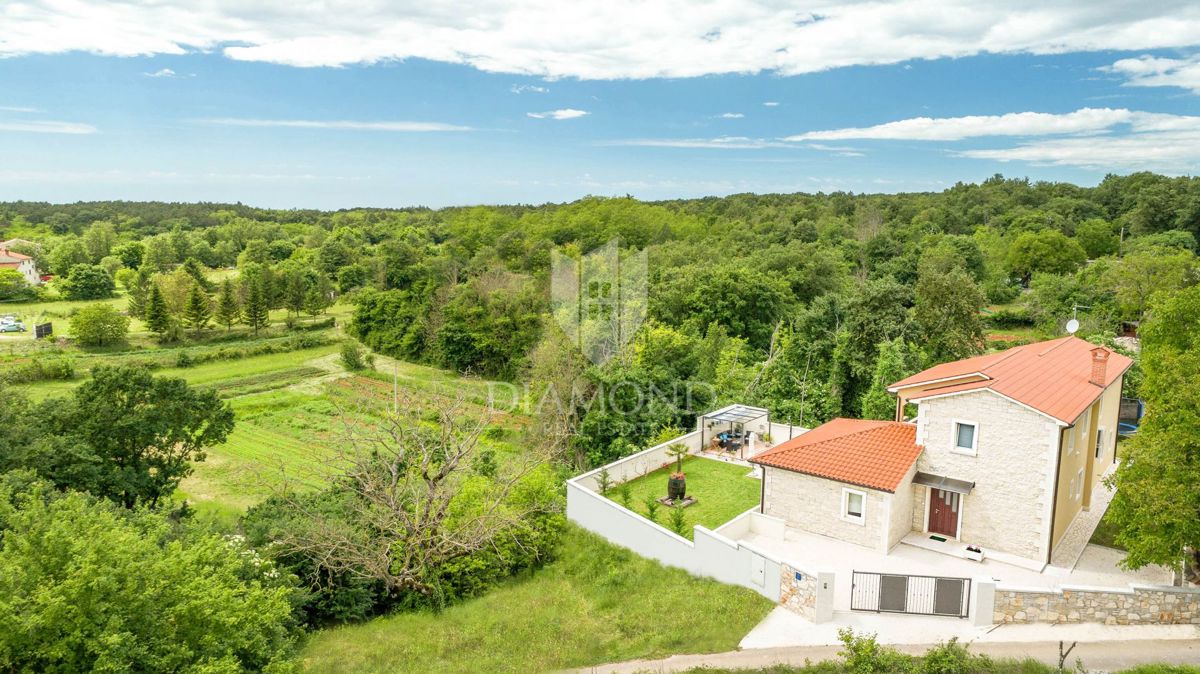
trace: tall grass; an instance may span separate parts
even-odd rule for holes
[[[675,653],[721,652],[734,649],[742,637],[774,607],[773,603],[749,590],[691,576],[682,570],[670,569],[572,526],[567,529],[556,559],[541,570],[503,585],[485,596],[452,607],[439,614],[423,613],[401,614],[314,633],[301,654],[307,672],[393,672],[398,673],[537,672],[637,658],[660,657]]]

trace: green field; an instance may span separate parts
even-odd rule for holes
[[[676,653],[721,652],[735,649],[742,637],[772,610],[774,603],[749,590],[694,577],[682,570],[667,568],[574,527],[568,527],[557,559],[534,574],[511,581],[479,598],[452,607],[439,614],[425,612],[393,615],[361,624],[323,630],[312,635],[301,654],[305,669],[312,672],[450,673],[467,672],[537,672],[639,658],[660,657]]]
[[[182,377],[190,384],[203,387],[217,388],[224,384],[232,385],[240,380],[307,366],[310,361],[334,354],[339,347],[333,344],[313,348],[254,356],[235,360],[218,360],[183,368],[179,367],[158,369],[153,373],[157,376],[169,376]],[[65,395],[84,381],[82,377],[71,380],[44,381],[18,387],[32,398],[40,400],[48,397]],[[108,356],[102,360],[112,363],[120,362],[125,358]],[[131,351],[129,359],[147,355]],[[78,366],[86,366],[87,362],[85,358]]]
[[[317,396],[285,391],[247,396],[232,401],[237,419],[236,427],[224,444],[210,449],[206,461],[197,464],[194,472],[181,486],[178,496],[187,499],[200,513],[210,513],[222,519],[233,520],[248,507],[260,501],[286,482],[293,487],[310,488],[321,485],[330,468],[326,464],[336,412],[331,403]]]
[[[748,476],[752,469],[747,466],[696,456],[688,456],[682,461],[687,480],[687,495],[697,499],[696,503],[684,509],[685,521],[683,536],[691,540],[693,536],[693,527],[698,524],[710,529],[715,529],[759,504],[761,481]],[[630,498],[627,507],[641,515],[648,516],[646,499],[666,496],[668,477],[675,470],[673,464],[627,482]],[[624,505],[623,486],[619,485],[610,489],[607,495],[611,500]],[[658,523],[668,527],[669,507],[660,505],[656,518]]]

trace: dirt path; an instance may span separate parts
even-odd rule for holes
[[[573,670],[580,673],[595,673],[680,672],[699,667],[738,669],[759,669],[779,664],[801,665],[839,658],[840,646],[821,646],[746,650],[704,655],[680,655],[658,660],[644,660],[610,664]],[[1144,640],[1079,643],[1068,658],[1068,668],[1079,658],[1089,672],[1110,672],[1150,663],[1181,664],[1200,664],[1200,639],[1173,639],[1169,640]],[[1032,658],[1053,666],[1058,666],[1058,642],[1008,642],[976,643],[969,646],[972,652],[985,654],[994,658]],[[916,655],[928,651],[929,645],[895,645],[898,651]]]
[[[340,363],[341,357],[339,352],[304,361],[304,365],[321,369],[327,373],[285,387],[289,390],[316,395],[322,393],[325,384],[350,375]]]

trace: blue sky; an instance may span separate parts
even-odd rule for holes
[[[696,12],[695,25],[657,30],[654,16],[558,16],[538,3],[499,17],[481,33],[489,9],[453,15],[390,5],[364,17],[347,10],[290,24],[279,19],[282,5],[264,2],[199,16],[127,0],[65,14],[0,11],[0,23],[16,28],[0,42],[0,200],[146,199],[236,201],[262,206],[323,208],[563,201],[594,193],[658,199],[744,192],[940,190],[958,181],[979,181],[995,173],[1095,185],[1105,173],[1153,170],[1176,175],[1200,171],[1200,12],[1187,5],[1096,17],[1092,13],[999,10],[977,26],[938,26],[916,3],[889,3],[908,22],[860,5],[822,9],[811,21],[743,10],[742,3]],[[1018,34],[1031,16],[1057,28]]]

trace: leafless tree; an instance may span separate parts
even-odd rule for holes
[[[421,413],[415,401],[403,397],[371,417],[371,422],[347,421],[343,440],[333,454],[331,465],[341,474],[346,510],[333,515],[317,510],[303,496],[285,496],[288,503],[304,526],[289,528],[275,544],[290,553],[303,554],[331,572],[355,575],[383,583],[391,592],[414,591],[429,595],[436,591],[435,574],[450,561],[484,551],[510,539],[520,545],[519,533],[531,517],[560,509],[557,499],[514,498],[521,482],[544,461],[539,452],[531,449],[520,456],[506,457],[491,469],[479,470],[481,435],[493,420],[491,415],[459,398],[425,400],[427,412]],[[363,415],[343,415],[349,419],[361,419]]]

